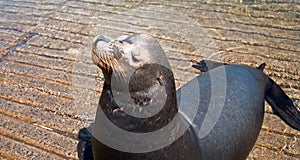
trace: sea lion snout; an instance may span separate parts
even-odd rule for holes
[[[109,54],[110,48],[109,44],[111,40],[110,38],[102,35],[99,35],[93,39],[92,54],[92,59],[94,63],[95,64],[101,68],[101,69],[108,70],[109,67],[107,62],[109,61],[109,58],[107,58],[112,56],[112,54]]]

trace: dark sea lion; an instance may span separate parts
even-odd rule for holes
[[[264,113],[264,98],[268,101],[276,114],[292,127],[298,130],[300,129],[300,112],[277,84],[262,72],[264,64],[255,69],[247,66],[218,63],[205,64],[197,68],[206,72],[190,81],[175,92],[175,87],[173,75],[168,65],[167,59],[159,44],[150,36],[142,34],[119,38],[115,40],[102,36],[95,38],[93,50],[93,60],[101,69],[105,78],[103,89],[100,99],[94,129],[92,140],[94,159],[189,159],[196,160],[200,159],[209,160],[217,159],[232,160],[246,159],[256,141],[262,125]],[[111,132],[109,126],[97,119],[105,117],[119,128],[129,132],[141,134],[160,130],[177,118],[176,124],[170,126],[172,133],[166,133],[165,138],[149,139],[158,143],[164,143],[173,142],[163,147],[154,151],[133,153],[119,150],[114,147],[133,147],[139,143],[149,143],[147,137],[133,139],[132,143],[121,143],[125,140],[132,138],[115,132]],[[144,117],[133,116],[136,110],[142,111],[152,105],[162,109],[152,116]],[[124,87],[128,86],[129,95],[134,104],[127,101],[122,99],[116,100],[119,95],[125,92]],[[170,138],[169,134],[176,134],[184,125],[188,126],[181,136],[175,139]],[[103,132],[104,138],[111,139],[115,146],[106,145],[105,139],[97,137],[98,132]],[[160,99],[165,99],[165,103],[161,106]],[[132,75],[128,76],[127,71],[132,71]],[[149,144],[149,148],[154,147]]]

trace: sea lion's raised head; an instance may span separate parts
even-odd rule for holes
[[[102,93],[102,97],[99,104],[108,117],[112,116],[111,121],[115,122],[119,127],[123,127],[127,130],[133,130],[140,132],[158,129],[167,124],[174,116],[177,112],[176,92],[173,74],[171,70],[167,59],[159,43],[152,37],[146,34],[136,34],[138,35],[122,36],[113,40],[105,36],[99,36],[94,39],[92,54],[92,58],[94,63],[101,68],[105,78],[105,82],[104,86],[108,86],[107,97],[103,98],[104,93]],[[145,128],[146,125],[151,125],[153,127]],[[109,103],[107,99],[112,99]],[[117,119],[121,117],[122,121]],[[134,123],[138,124],[132,126]]]
[[[128,76],[128,70],[135,70],[142,66],[146,64],[159,64],[169,68],[169,64],[167,59],[161,47],[157,41],[149,35],[145,34],[135,34],[137,35],[125,36],[121,36],[115,39],[114,40],[108,37],[102,35],[98,36],[94,39],[92,51],[93,52],[92,57],[94,63],[101,68],[104,74],[109,74],[113,71],[120,76]]]

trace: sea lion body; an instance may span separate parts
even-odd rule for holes
[[[239,65],[225,65],[218,63],[204,69],[207,73],[200,75],[187,83],[176,92],[173,75],[163,51],[157,41],[150,36],[143,34],[117,39],[113,41],[108,38],[100,36],[95,40],[93,48],[93,62],[101,68],[105,78],[103,89],[100,99],[94,129],[92,141],[92,147],[94,159],[126,160],[151,159],[164,159],[168,160],[179,159],[197,160],[201,159],[208,160],[240,160],[245,159],[252,149],[259,134],[262,125],[264,112],[264,98],[268,101],[277,115],[293,128],[300,130],[300,112],[279,86],[262,72],[264,65],[255,68]],[[165,137],[150,140],[156,142],[171,143],[161,148],[147,152],[131,152],[126,150],[149,141],[148,136],[123,144],[122,142],[133,137],[123,136],[119,132],[108,130],[107,124],[97,118],[107,117],[118,128],[135,133],[145,133],[158,131],[169,124],[174,119],[179,117],[178,123],[174,124],[174,130],[167,132]],[[151,104],[163,108],[156,115],[145,118],[130,116],[137,110],[141,112]],[[128,92],[135,105],[122,98],[117,103],[116,98],[126,92],[125,86],[129,86]],[[177,133],[184,126],[188,127],[180,137],[174,140],[169,136]],[[118,77],[114,80],[113,76],[114,71],[119,72]],[[166,102],[161,106],[159,102],[166,96]],[[99,138],[99,132],[103,132],[104,139]],[[112,145],[106,142],[106,137],[111,139]],[[132,70],[132,74],[128,77],[125,73]],[[99,111],[103,111],[105,115],[101,115]],[[117,149],[120,145],[125,148]],[[166,94],[159,94],[166,90]],[[145,147],[154,147],[150,145]]]
[[[208,160],[242,160],[247,158],[257,139],[262,125],[264,114],[264,103],[265,89],[266,87],[264,82],[266,77],[262,72],[254,68],[238,65],[226,65],[211,70],[193,79],[180,88],[177,92],[180,113],[186,115],[190,115],[189,110],[194,105],[198,105],[197,113],[191,124],[198,138],[198,141],[201,153],[201,159]],[[214,99],[212,94],[219,94],[220,96],[224,96],[224,104],[219,108],[214,108],[210,104]],[[208,110],[213,110],[213,112],[221,112],[218,118],[205,121],[206,115],[213,117],[217,115],[209,115]],[[215,92],[212,87],[212,83],[219,83],[222,85],[226,86],[224,94],[217,88],[215,88]],[[190,97],[190,101],[185,102],[181,104],[180,95]],[[207,124],[213,126],[211,130],[206,133],[201,132]],[[211,75],[220,78],[216,81],[212,81]],[[195,90],[195,84],[198,83],[199,91]],[[199,104],[189,103],[191,101],[196,102],[199,100]],[[200,93],[199,97],[194,93]],[[195,98],[198,100],[193,100]]]
[[[177,98],[180,104],[181,99],[180,95],[190,94],[186,97],[195,97],[195,93],[200,93],[198,108],[196,116],[190,123],[197,135],[201,153],[201,159],[217,160],[222,159],[226,160],[235,159],[246,159],[257,139],[263,122],[264,112],[264,99],[268,102],[272,108],[275,115],[279,116],[283,121],[291,127],[299,131],[300,129],[300,109],[295,106],[292,101],[278,85],[270,78],[263,73],[266,64],[264,63],[255,68],[242,65],[236,65],[217,62],[207,60],[203,60],[198,63],[194,67],[206,73],[195,78],[187,83],[177,91]],[[224,99],[223,107],[217,109],[213,107],[209,108],[210,103],[216,101],[222,103],[219,98],[211,99],[213,94],[220,96],[225,96]],[[190,114],[186,108],[188,106],[189,108],[196,104],[189,104],[179,105],[179,109],[188,119]],[[213,122],[215,115],[209,114],[209,110],[217,111],[222,110],[215,124]],[[213,126],[209,132],[202,132],[200,131]],[[199,92],[195,90],[195,84],[199,85]],[[205,121],[207,115],[209,121]],[[205,123],[210,125],[205,127]],[[192,100],[185,102],[191,102]],[[223,91],[224,86],[226,86]]]
[[[198,141],[197,140],[195,135],[192,136],[190,135],[191,131],[187,131],[182,137],[169,146],[155,151],[144,153],[132,153],[120,151],[116,149],[110,147],[102,143],[97,139],[93,136],[92,139],[93,155],[95,160],[99,159],[100,160],[104,159],[105,160],[160,160],[196,160],[201,159],[200,156],[199,147],[197,143],[194,143]]]

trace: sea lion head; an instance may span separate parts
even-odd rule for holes
[[[160,45],[154,38],[149,35],[145,34],[135,34],[137,35],[125,36],[121,36],[115,39],[114,40],[108,37],[102,35],[95,37],[93,44],[92,53],[92,59],[95,64],[101,68],[105,76],[109,76],[113,72],[120,77],[125,78],[129,78],[130,71],[132,72],[137,69],[146,64],[159,64],[170,68],[168,61]]]
[[[112,97],[100,99],[100,105],[108,117],[112,116],[111,120],[120,127],[131,131],[130,127],[137,132],[141,132],[158,129],[167,124],[174,117],[177,112],[176,90],[175,88],[174,77],[169,65],[168,61],[159,43],[152,37],[146,34],[136,34],[138,35],[124,36],[119,37],[114,40],[108,37],[100,35],[95,38],[94,41],[92,51],[92,58],[94,63],[101,68],[105,78],[105,84],[103,85],[110,86],[110,91],[107,92]],[[146,125],[154,125],[147,129]],[[109,103],[106,99],[112,99]]]

